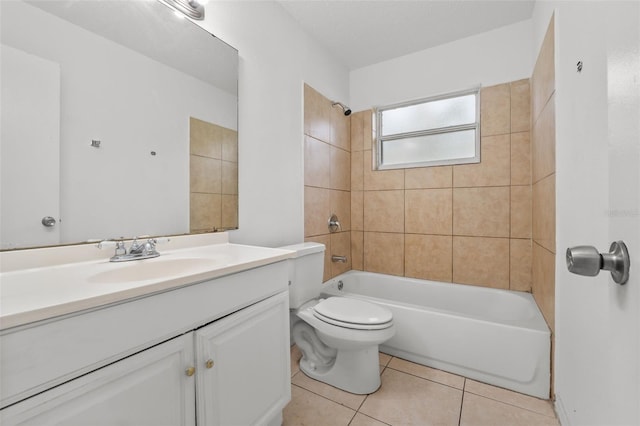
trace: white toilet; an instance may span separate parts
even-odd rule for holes
[[[393,336],[395,331],[391,312],[383,307],[357,299],[342,297],[330,297],[326,299],[319,299],[323,282],[324,258],[325,245],[311,242],[282,247],[296,252],[296,257],[290,260],[289,284],[290,306],[297,320],[293,320],[292,336],[303,355],[300,364],[300,369],[310,377],[355,394],[367,394],[376,391],[380,385],[378,346]]]

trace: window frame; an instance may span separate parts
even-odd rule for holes
[[[374,148],[374,168],[377,170],[386,170],[436,166],[460,164],[471,164],[480,162],[480,97],[481,87],[477,86],[471,89],[468,89],[395,104],[382,107],[378,107],[374,108],[376,124],[375,126],[376,134]],[[466,96],[475,94],[475,122],[470,124],[449,126],[411,132],[399,133],[387,136],[382,136],[382,115],[384,111],[448,99]],[[454,158],[443,160],[424,161],[390,164],[383,164],[382,151],[382,146],[383,142],[395,140],[457,132],[466,130],[475,130],[475,157]]]

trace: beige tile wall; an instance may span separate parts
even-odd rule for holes
[[[224,229],[233,229],[238,227],[238,174],[237,131],[232,130],[191,117],[190,122],[190,232],[208,232]]]
[[[352,163],[350,130],[351,120],[343,114],[342,109],[331,105],[331,101],[306,84],[304,90],[304,216],[304,227],[305,241],[316,241],[326,245],[324,277],[325,280],[352,269],[351,217],[352,197],[351,193],[352,179],[351,163]],[[341,225],[341,230],[331,234],[328,227],[328,219],[333,212],[337,215]],[[347,256],[347,263],[331,262],[331,255]]]
[[[556,252],[555,239],[555,98],[554,55],[554,19],[552,18],[549,25],[535,65],[531,81],[532,128],[532,205],[533,271],[532,276],[533,294],[552,331],[555,327],[555,258]]]
[[[530,144],[530,82],[526,79],[482,89],[481,97],[481,164],[375,171],[372,166],[373,118],[371,110],[351,115],[351,216],[353,268],[402,276],[526,291],[531,291],[531,238],[532,234]]]
[[[351,114],[348,128],[339,109],[331,107],[331,102],[309,86],[305,87],[305,240],[323,242],[327,247],[325,262],[325,280],[351,269],[426,279],[532,292],[550,327],[554,331],[555,258],[555,94],[552,19],[531,80],[526,79],[484,88],[481,93],[481,160],[479,164],[378,171],[373,170],[372,147],[375,136],[374,116],[371,110]],[[327,227],[329,212],[337,212],[343,225],[342,233],[329,234]],[[330,263],[330,254],[345,255],[350,259],[347,264]]]

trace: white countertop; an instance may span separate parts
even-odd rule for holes
[[[162,256],[156,258],[124,262],[109,262],[107,253],[102,259],[71,263],[56,264],[39,267],[13,270],[0,273],[0,330],[18,326],[154,293],[164,291],[265,265],[290,258],[295,253],[287,250],[241,245],[226,242],[207,245],[163,251],[161,246],[157,247]]]

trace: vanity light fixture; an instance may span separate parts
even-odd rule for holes
[[[181,13],[192,19],[197,20],[203,20],[205,15],[205,10],[202,2],[194,0],[159,0],[176,11]]]

